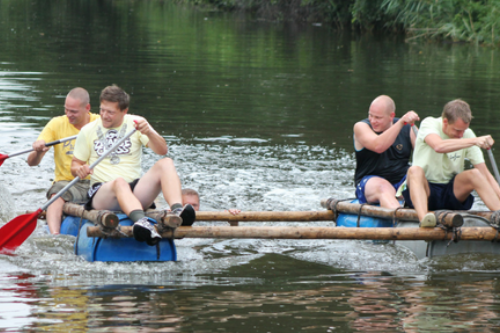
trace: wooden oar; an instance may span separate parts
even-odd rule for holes
[[[29,149],[13,153],[7,155],[5,154],[0,154],[0,167],[6,159],[20,155],[30,152],[31,152],[35,149],[32,148],[30,149]],[[48,147],[76,139],[77,135],[73,136],[54,141],[45,144],[46,147]]]
[[[0,228],[0,253],[9,254],[14,252],[32,233],[35,229],[37,219],[41,212],[47,208],[77,182],[81,179],[77,176],[61,190],[55,195],[44,205],[36,211],[34,213],[21,215],[15,218]],[[108,150],[93,163],[89,168],[92,169],[105,158],[136,131],[135,128],[132,130],[119,140]]]

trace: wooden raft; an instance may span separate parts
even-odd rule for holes
[[[450,240],[457,235],[453,233],[439,228],[361,228],[327,227],[268,226],[264,227],[254,226],[203,226],[185,227],[181,226],[175,229],[165,228],[158,228],[163,238],[229,238],[252,239],[332,239],[387,240]],[[328,210],[324,211],[290,212],[242,212],[235,216],[227,212],[197,212],[197,221],[243,221],[247,222],[268,221],[330,221],[334,219],[337,213]],[[415,210],[403,209],[395,211],[367,205],[352,204],[345,202],[335,202],[336,210],[350,214],[359,214],[376,217],[391,218],[395,217],[408,221],[417,221]],[[461,227],[460,232],[460,240],[495,240],[499,237],[496,229],[489,227]],[[109,216],[114,212],[83,211],[83,207],[68,203],[63,206],[66,213],[76,216],[81,216],[97,223],[103,223],[92,219],[98,216]],[[99,226],[87,228],[87,236],[92,237],[109,237],[110,233]],[[132,227],[121,227],[120,232],[111,233],[117,237],[133,237]],[[461,212],[449,212],[447,221],[444,217],[440,221],[456,226],[456,216],[460,216]],[[161,223],[164,211],[149,210],[146,214]],[[480,216],[486,218],[491,217],[492,212],[478,212]],[[322,204],[332,204],[332,200],[324,200]],[[467,212],[468,214],[477,212]]]

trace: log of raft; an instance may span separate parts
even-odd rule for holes
[[[325,211],[251,211],[241,212],[237,215],[233,215],[228,212],[212,211],[202,211],[196,212],[196,221],[237,221],[241,222],[252,221],[292,221],[297,222],[328,221],[332,221],[334,217],[333,213],[327,210]]]
[[[322,206],[332,211],[336,217],[338,213],[341,213],[374,217],[390,219],[394,219],[409,221],[419,222],[417,214],[414,209],[404,209],[404,208],[393,210],[367,204],[363,205],[335,199],[331,198],[320,201]],[[498,224],[500,217],[500,215],[490,211],[478,212],[480,211],[435,211],[437,222],[448,227],[459,227],[463,225],[463,215],[471,214],[483,217],[493,223]]]
[[[104,210],[100,211],[101,210],[85,210],[83,206],[77,204],[71,203],[64,203],[63,210],[66,214],[79,217],[82,217],[97,224],[100,224],[107,228],[116,228],[119,224],[119,218],[112,212]]]
[[[334,217],[333,213],[328,210],[323,211],[258,211],[242,212],[235,216],[226,211],[200,211],[196,212],[196,221],[224,221],[233,222],[258,221],[293,221],[297,222],[332,221]],[[66,203],[63,208],[65,214],[81,217],[83,212],[91,218],[87,219],[96,223],[94,216],[98,211],[93,210],[89,211],[84,211],[83,206],[72,203]],[[158,221],[162,219],[165,214],[165,210],[147,210],[146,215]],[[87,213],[92,213],[92,215],[88,215]]]
[[[84,218],[92,222],[103,225],[105,227],[112,228],[116,228],[119,223],[119,219],[116,214],[123,212],[119,212],[92,210],[89,211],[85,210],[83,206],[73,203],[64,203],[63,210],[65,214]],[[173,220],[168,216],[166,216],[166,211],[162,210],[148,210],[146,213],[147,216],[152,218],[171,228],[175,228],[179,226],[178,220]]]
[[[174,238],[178,239],[187,238],[221,238],[228,239],[232,238],[247,239],[311,239],[388,240],[450,240],[457,236],[454,233],[448,232],[440,228],[356,228],[334,227],[294,227],[290,226],[282,227],[245,227],[211,226],[181,227],[174,230],[165,231],[161,233],[163,238]],[[490,227],[462,227],[460,230],[460,240],[480,240],[491,241],[497,238],[498,231]],[[87,227],[87,233],[88,237],[105,237],[110,235],[105,235],[99,227]],[[127,237],[133,237],[132,227],[121,227],[119,231],[123,234],[116,236]]]

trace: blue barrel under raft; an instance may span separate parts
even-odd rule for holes
[[[375,217],[370,217],[361,215],[359,219],[359,226],[358,223],[358,215],[339,212],[336,222],[337,227],[360,227],[364,228],[383,227],[394,227],[392,219],[381,218]],[[358,199],[351,201],[351,203],[359,204]],[[379,206],[378,204],[373,206]]]
[[[61,227],[61,234],[77,236],[75,243],[75,254],[79,255],[88,261],[119,262],[148,261],[158,262],[171,261],[176,261],[177,255],[175,245],[173,239],[163,239],[155,246],[150,246],[143,242],[139,242],[132,238],[91,238],[87,236],[87,227],[95,224],[79,217],[69,216],[63,220]],[[118,214],[120,226],[133,226],[132,221],[124,214]],[[156,224],[156,220],[150,219],[152,223]]]

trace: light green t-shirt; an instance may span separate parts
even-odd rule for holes
[[[413,155],[413,161],[412,165],[422,167],[428,182],[445,184],[449,182],[453,176],[464,171],[464,160],[468,158],[473,165],[484,163],[484,157],[479,147],[474,146],[448,153],[437,153],[424,141],[427,135],[432,134],[437,134],[444,140],[450,139],[443,131],[443,122],[441,117],[437,118],[429,117],[422,121],[418,134]],[[477,137],[471,129],[467,129],[464,133],[463,138],[472,138]]]
[[[117,148],[95,167],[91,176],[91,185],[97,182],[107,182],[120,177],[129,182],[140,177],[142,172],[141,164],[142,154],[142,146],[146,146],[149,141],[148,137],[137,131]],[[74,157],[91,165],[118,140],[123,137],[134,128],[133,124],[134,116],[126,114],[121,126],[117,128],[104,128],[100,118],[94,122],[88,124],[82,128],[76,140],[74,152]]]

